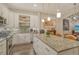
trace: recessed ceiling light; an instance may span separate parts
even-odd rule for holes
[[[33,4],[33,7],[37,7],[37,4]]]

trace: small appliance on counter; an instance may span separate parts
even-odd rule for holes
[[[40,35],[41,34],[45,33],[44,29],[41,29],[40,31]]]

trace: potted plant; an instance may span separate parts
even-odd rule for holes
[[[47,38],[48,37],[50,36],[50,32],[47,31],[46,34]]]

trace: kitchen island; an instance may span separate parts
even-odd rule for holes
[[[36,54],[41,55],[78,55],[79,53],[79,41],[74,40],[61,37],[53,35],[50,35],[48,38],[46,35],[42,34],[38,35],[35,35],[33,39],[33,47],[36,53]]]

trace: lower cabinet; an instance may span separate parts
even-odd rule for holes
[[[5,40],[0,41],[0,55],[10,55],[11,54],[12,55],[11,51],[13,46],[12,44],[13,36],[10,36],[10,37],[3,39]]]
[[[60,55],[79,55],[79,47],[78,47],[71,49],[63,51],[64,52],[57,53]]]
[[[12,45],[13,36],[9,36],[11,37],[7,38],[6,43],[6,54],[8,55],[12,55],[12,53],[13,43]]]
[[[33,47],[37,55],[56,55],[58,53],[55,51],[44,43],[39,39],[36,37],[34,37],[33,42]]]
[[[79,55],[79,47],[75,48],[74,49],[74,53],[73,51],[74,55]]]
[[[4,40],[0,42],[0,55],[6,55],[6,40]]]
[[[30,43],[31,42],[30,37],[30,33],[16,33],[14,36],[13,43],[14,45],[17,44]],[[19,42],[18,43],[18,41],[19,41]]]

